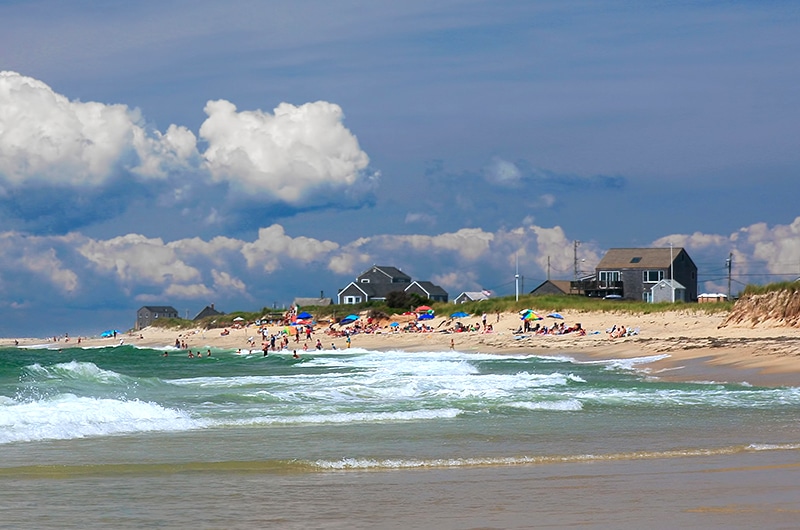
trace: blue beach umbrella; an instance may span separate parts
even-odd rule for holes
[[[341,325],[345,325],[353,322],[359,319],[359,315],[352,314],[345,317],[339,321],[340,326]]]
[[[470,316],[469,313],[462,311],[458,311],[460,312],[456,312],[450,315],[453,318],[464,318]]]
[[[562,319],[563,321],[564,317],[561,314],[557,313],[554,312],[547,315],[549,317],[557,319]]]
[[[313,314],[312,316],[310,313],[303,311],[305,312],[302,312],[297,315],[297,319],[299,319],[303,320],[313,318]]]

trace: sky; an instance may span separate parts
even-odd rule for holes
[[[129,329],[142,305],[171,305],[190,319],[208,304],[226,312],[288,306],[295,297],[332,297],[372,264],[398,267],[414,279],[434,281],[455,298],[460,292],[488,290],[497,296],[515,295],[517,271],[525,293],[547,279],[573,279],[576,254],[580,272],[591,271],[609,247],[684,247],[698,266],[699,292],[727,292],[729,256],[733,295],[749,284],[800,278],[800,9],[794,2],[438,1],[207,1],[73,2],[0,0],[0,336],[94,335],[107,328]]]

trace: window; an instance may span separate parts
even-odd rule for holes
[[[359,280],[361,281],[359,282],[364,283],[370,283],[370,279],[368,278],[363,278]]]
[[[620,281],[620,271],[600,271],[598,274],[598,280],[601,282],[616,282]]]
[[[630,263],[635,264],[635,263],[639,263],[641,261],[642,257],[633,257],[630,261]]]
[[[347,304],[356,304],[361,302],[361,297],[359,296],[345,296],[344,299],[344,303]]]
[[[656,283],[664,279],[664,270],[644,270],[643,273],[643,283]]]

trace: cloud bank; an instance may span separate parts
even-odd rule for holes
[[[207,118],[199,128],[199,138],[185,126],[171,124],[164,133],[149,127],[140,110],[123,105],[70,100],[41,81],[13,72],[0,72],[0,203],[4,220],[14,227],[41,233],[63,233],[117,216],[138,199],[174,207],[186,216],[208,218],[207,212],[214,211],[214,221],[222,225],[240,220],[239,210],[244,208],[252,222],[263,222],[271,211],[286,215],[314,208],[355,207],[369,200],[380,174],[369,169],[369,156],[361,149],[355,136],[343,125],[344,114],[338,105],[322,101],[296,106],[283,102],[271,112],[239,110],[225,99],[206,103]]]

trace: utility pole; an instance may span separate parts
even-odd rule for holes
[[[727,261],[726,259],[727,277],[727,298],[729,302],[731,299],[731,281],[732,259],[732,252],[730,252]]]
[[[674,305],[675,302],[675,290],[674,269],[673,246],[670,241],[670,272],[671,294],[671,300]]]
[[[579,244],[580,246],[580,241],[576,240],[575,239],[573,243],[574,263],[574,280],[577,281],[578,279],[579,272],[578,267],[578,262],[577,251]]]
[[[520,284],[520,280],[518,264],[518,256],[519,255],[515,254],[515,267],[516,265],[515,274],[515,300],[517,301],[519,300]]]
[[[547,277],[546,275],[547,281],[550,281],[550,257],[548,254],[547,261]]]

